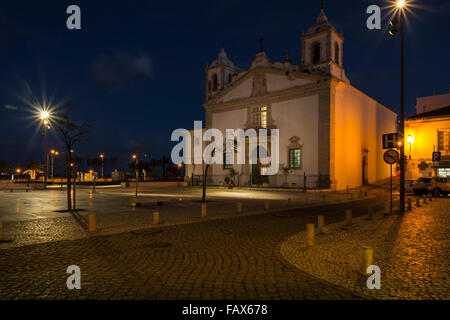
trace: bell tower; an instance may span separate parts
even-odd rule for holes
[[[238,73],[238,69],[234,65],[228,58],[224,48],[222,48],[218,55],[217,59],[211,63],[211,65],[206,67],[206,100],[208,100],[213,96],[228,86],[231,82],[233,80],[233,76]]]
[[[303,33],[301,37],[302,47],[302,70],[307,72],[330,75],[338,79],[348,83],[351,81],[346,77],[343,65],[343,47],[344,39],[342,35],[338,33],[328,20],[323,8],[323,3],[321,0],[321,8],[320,13],[316,20],[315,24],[308,29],[306,33]]]

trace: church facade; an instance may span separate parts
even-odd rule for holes
[[[204,107],[206,114],[206,129],[217,128],[225,134],[225,129],[279,129],[279,172],[274,176],[261,175],[262,164],[231,164],[230,158],[236,155],[225,153],[224,164],[212,164],[208,172],[208,184],[222,185],[227,177],[240,186],[257,185],[275,187],[293,187],[343,189],[373,182],[389,175],[389,168],[383,161],[382,134],[396,132],[396,114],[351,85],[343,66],[343,35],[338,33],[321,10],[316,23],[301,36],[302,51],[301,65],[292,64],[288,56],[282,61],[270,62],[264,51],[260,50],[248,70],[239,71],[222,49],[214,62],[206,68],[206,101]],[[204,165],[186,165],[186,178],[203,175]],[[247,149],[247,157],[255,151]]]

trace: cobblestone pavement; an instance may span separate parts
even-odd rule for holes
[[[310,208],[263,214],[165,227],[153,228],[103,236],[94,235],[83,239],[49,242],[0,250],[0,299],[357,299],[365,297],[318,279],[296,268],[280,255],[280,244],[289,237],[305,229],[305,225],[314,221],[317,214],[324,214],[329,223],[344,219],[347,206],[353,209],[355,216],[364,214],[372,200],[364,200],[346,205]],[[66,270],[69,265],[78,265],[81,269],[81,290],[68,290],[66,286],[67,277]]]
[[[152,215],[155,210],[160,213],[161,226],[166,226],[239,216],[237,212],[237,201],[242,202],[244,215],[265,212],[264,205],[267,200],[271,210],[299,207],[306,207],[348,201],[352,195],[335,193],[328,193],[325,202],[319,192],[281,192],[238,190],[230,190],[215,188],[208,192],[207,213],[206,219],[201,217],[200,189],[186,188],[183,194],[177,194],[177,188],[156,189],[142,193],[136,201],[128,189],[99,189],[94,194],[88,189],[81,189],[77,191],[77,208],[83,210],[76,213],[60,212],[66,206],[66,193],[57,190],[24,192],[26,191],[0,192],[0,221],[3,221],[5,238],[14,241],[6,243],[0,243],[0,249],[52,241],[88,238],[87,217],[88,213],[96,213],[97,235],[104,235],[146,228],[154,227]],[[143,204],[138,207],[132,207],[132,202],[137,202]],[[354,195],[354,200],[359,197]]]
[[[346,228],[342,222],[329,226],[329,231],[324,235],[317,235],[313,247],[307,248],[305,231],[290,238],[281,245],[281,254],[301,270],[332,283],[343,287],[356,294],[360,294],[382,299],[450,299],[450,235],[450,198],[433,201],[418,208],[414,206],[412,211],[405,214],[403,218],[397,214],[387,216],[382,213],[376,214],[372,220],[361,218],[353,220],[353,225]],[[367,277],[360,274],[363,246],[373,247],[374,253],[373,264],[379,266],[381,270],[381,290],[369,290],[366,285]]]

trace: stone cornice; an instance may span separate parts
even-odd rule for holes
[[[326,78],[320,77],[325,80],[313,84],[295,87],[271,93],[264,95],[235,100],[227,102],[215,104],[213,103],[205,103],[203,106],[205,110],[210,112],[227,111],[245,108],[252,105],[269,104],[289,100],[297,97],[313,95],[324,89],[328,89],[332,84],[334,87],[339,80],[329,77]]]
[[[304,40],[317,37],[317,35],[320,35],[325,33],[329,33],[330,31],[335,34],[343,41],[344,41],[344,37],[339,33],[337,31],[334,27],[330,26],[328,28],[320,31],[316,33],[313,33],[301,35],[300,40],[306,39]]]
[[[218,100],[223,97],[232,90],[250,78],[254,75],[258,73],[268,73],[280,75],[285,75],[288,71],[290,76],[299,79],[304,79],[312,81],[316,81],[324,79],[324,75],[319,75],[311,74],[300,71],[279,69],[274,67],[255,67],[249,70],[248,70],[246,74],[234,82],[233,82],[219,93],[209,99],[204,105],[219,104]]]

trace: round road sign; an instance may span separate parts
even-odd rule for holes
[[[384,153],[383,158],[385,162],[391,165],[397,163],[399,160],[399,153],[395,150],[392,149],[388,150]]]

